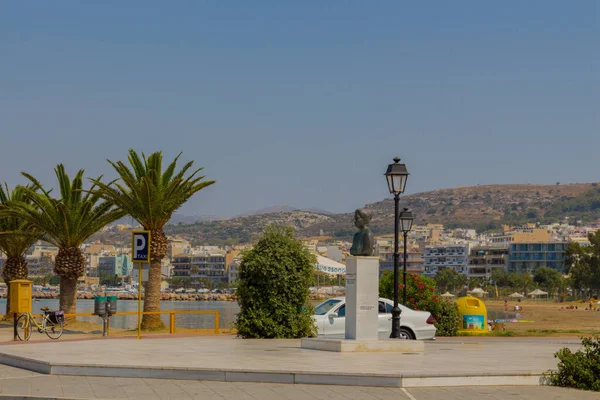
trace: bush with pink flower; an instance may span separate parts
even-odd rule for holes
[[[407,274],[407,287],[406,296],[407,300],[405,306],[415,310],[429,311],[436,320],[437,336],[456,336],[458,329],[458,310],[456,304],[452,301],[447,301],[439,297],[435,292],[435,281],[427,277],[415,274]],[[389,272],[385,272],[381,277],[379,283],[379,296],[384,298],[393,299],[393,274]],[[399,300],[402,304],[403,296],[403,288],[402,275],[400,272],[399,277]]]

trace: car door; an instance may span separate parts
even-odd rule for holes
[[[343,304],[336,309],[332,309],[328,314],[328,318],[324,322],[324,335],[332,335],[345,334],[345,304]],[[338,315],[332,318],[331,315],[335,313]]]
[[[387,333],[391,332],[391,306],[382,301],[379,301],[378,306],[378,333]]]

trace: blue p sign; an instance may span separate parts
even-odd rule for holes
[[[132,262],[150,262],[150,231],[132,231]]]

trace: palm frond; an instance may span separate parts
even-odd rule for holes
[[[179,153],[163,172],[162,165],[162,152],[156,152],[146,156],[143,152],[141,156],[131,148],[128,154],[129,166],[121,161],[108,161],[120,177],[120,181],[108,184],[102,183],[95,179],[91,180],[97,187],[96,193],[105,200],[117,206],[135,219],[147,229],[161,229],[168,221],[174,212],[178,209],[194,194],[200,190],[216,182],[204,180],[204,176],[196,176],[202,168],[198,169],[191,174],[187,173],[193,165],[193,161],[186,163],[180,171],[176,170],[181,153]]]

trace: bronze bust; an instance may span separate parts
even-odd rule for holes
[[[354,220],[355,226],[360,230],[354,236],[352,246],[349,253],[354,256],[373,256],[373,237],[367,225],[369,224],[372,218],[372,211],[365,209],[357,209],[355,212]]]

